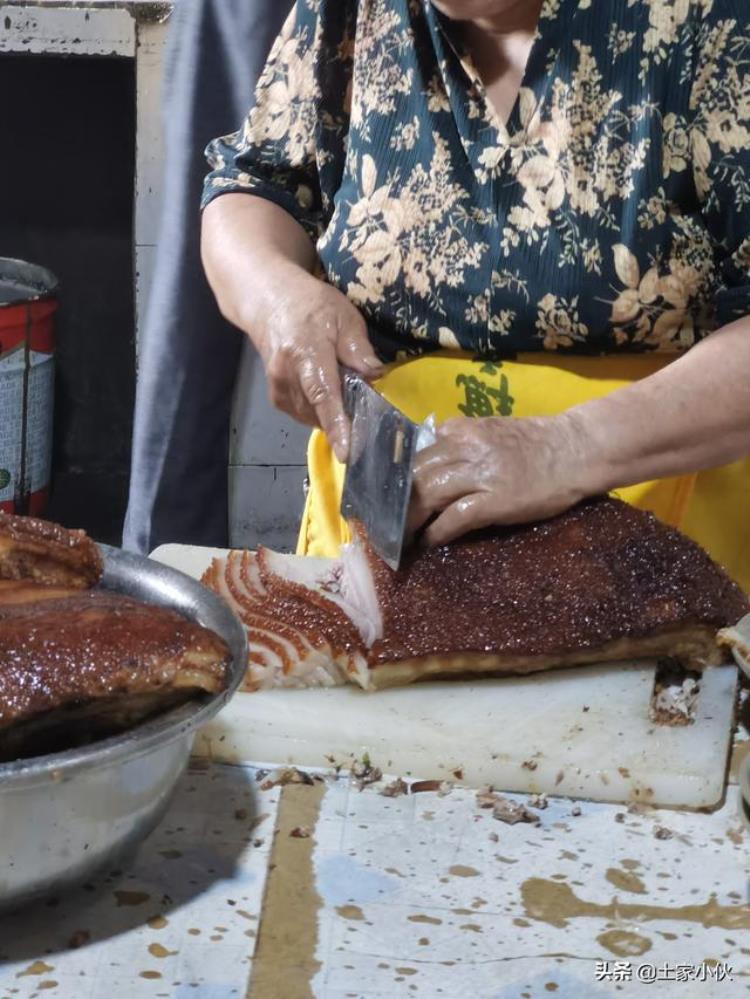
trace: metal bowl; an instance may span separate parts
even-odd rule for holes
[[[224,602],[190,577],[154,561],[100,545],[106,569],[100,586],[149,603],[170,607],[222,636],[232,653],[231,676],[227,689],[211,698],[184,704],[117,736],[62,753],[0,764],[0,908],[5,909],[57,892],[85,880],[123,856],[150,833],[165,812],[176,783],[187,764],[196,730],[224,706],[241,682],[248,661],[245,632]]]

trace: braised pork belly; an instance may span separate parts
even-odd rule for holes
[[[246,687],[333,685],[352,681],[367,689],[379,689],[431,678],[515,674],[605,662],[671,658],[694,670],[722,661],[716,631],[738,621],[750,608],[747,597],[700,546],[647,513],[608,497],[583,503],[561,516],[540,523],[484,531],[435,549],[412,549],[397,572],[381,561],[361,535],[343,551],[340,559],[314,559],[268,552],[232,552],[227,559],[216,559],[203,580],[225,598],[247,629],[251,648]]]

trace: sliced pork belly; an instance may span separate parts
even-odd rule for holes
[[[698,545],[653,517],[618,500],[606,498],[585,503],[556,518],[529,526],[489,530],[436,549],[412,551],[398,572],[391,571],[371,550],[368,554],[378,603],[382,616],[382,636],[369,649],[371,687],[380,688],[432,677],[466,674],[522,673],[590,663],[672,656],[692,670],[721,662],[716,630],[737,621],[750,610],[747,597]]]
[[[102,561],[97,547],[82,531],[68,530],[56,524],[33,518],[0,513],[0,580],[21,580],[47,585],[84,589],[95,585],[101,577],[103,569]]]
[[[314,595],[311,601],[314,609],[301,610],[299,594],[288,592],[288,579],[277,576],[272,568],[261,569],[259,557],[249,552],[232,551],[225,559],[216,559],[201,581],[221,595],[246,628],[249,642],[249,660],[245,688],[250,690],[273,687],[323,687],[345,684],[349,673],[366,667],[362,653],[342,648],[337,635],[337,620],[323,617],[324,608],[314,606]],[[271,585],[267,588],[263,578],[263,573]],[[332,646],[329,636],[338,641]],[[354,631],[350,621],[347,631]]]
[[[4,606],[26,604],[40,601],[51,600],[74,595],[80,592],[80,587],[52,586],[46,586],[40,583],[18,580],[0,579],[0,609]]]

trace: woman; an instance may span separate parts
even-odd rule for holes
[[[750,17],[739,0],[299,0],[272,52],[244,129],[211,145],[204,200],[203,259],[224,316],[248,333],[265,362],[271,398],[286,413],[323,429],[312,434],[309,452],[311,488],[299,543],[300,552],[330,554],[345,535],[337,510],[348,439],[337,370],[342,363],[365,374],[414,420],[435,413],[441,421],[437,443],[418,457],[411,522],[434,545],[486,524],[517,523],[553,515],[585,497],[613,490],[692,534],[750,588],[750,360]]]

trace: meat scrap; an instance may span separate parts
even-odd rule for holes
[[[414,780],[409,786],[409,793],[414,794],[426,792],[433,792],[437,793],[438,797],[444,797],[450,794],[453,789],[453,784],[448,781],[436,779]]]
[[[654,830],[654,837],[659,840],[665,840],[670,839],[674,837],[674,832],[668,828],[663,826],[656,826]]]
[[[382,773],[381,769],[372,765],[368,754],[364,753],[361,761],[355,761],[351,768],[351,772],[357,786],[360,791],[366,786],[377,782],[382,778]]]
[[[534,794],[529,797],[527,801],[527,805],[532,808],[542,810],[548,808],[548,799],[546,794],[543,793],[539,794]]]
[[[478,792],[476,799],[480,808],[492,808],[493,817],[498,820],[511,825],[523,822],[538,824],[540,820],[539,816],[521,803],[515,802],[490,790]]]
[[[314,782],[312,776],[306,772],[294,767],[281,767],[271,772],[260,784],[260,790],[269,790],[274,787],[283,786],[290,784],[301,784],[312,785]]]
[[[310,838],[311,832],[309,828],[300,826],[294,828],[290,831],[289,836],[293,838]]]
[[[397,778],[385,786],[380,792],[381,795],[387,797],[398,797],[409,793],[409,786],[402,778]]]
[[[683,726],[694,723],[700,689],[700,674],[695,671],[686,671],[679,664],[669,660],[664,660],[659,664],[655,678],[654,689],[649,708],[649,719],[655,723],[672,726]]]

